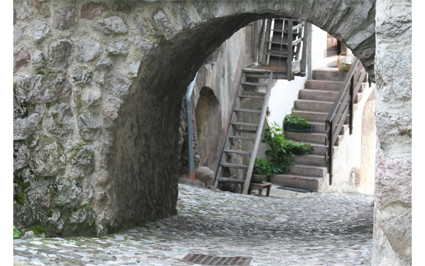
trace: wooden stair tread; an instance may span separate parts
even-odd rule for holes
[[[254,127],[258,127],[258,124],[247,123],[241,122],[233,122],[230,124],[234,125],[247,126]]]
[[[218,178],[218,181],[224,183],[230,183],[243,184],[245,181],[241,179],[230,178],[226,177],[222,177]]]
[[[245,154],[249,155],[253,152],[250,151],[236,150],[225,149],[227,150],[224,150],[224,152],[229,153],[234,153]]]
[[[235,108],[234,111],[241,112],[246,112],[257,113],[261,113],[261,110],[247,109],[239,108]]]
[[[249,167],[246,165],[242,165],[230,163],[222,163],[221,166],[231,168],[235,168],[246,169]]]

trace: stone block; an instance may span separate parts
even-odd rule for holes
[[[96,66],[97,68],[105,70],[108,70],[112,68],[112,61],[108,58],[104,59],[99,60],[99,61]]]
[[[26,46],[23,47],[23,48],[14,54],[14,62],[13,60],[14,66],[14,72],[16,71],[23,66],[29,63],[31,57],[30,54],[29,48]]]
[[[195,26],[193,22],[191,20],[186,8],[180,3],[174,3],[174,5],[173,6],[176,13],[178,19],[183,27],[183,29],[190,28],[194,27]]]
[[[126,97],[128,93],[129,85],[125,82],[124,78],[121,74],[116,73],[110,74],[107,79],[107,91],[113,95],[117,97],[124,98]]]
[[[33,17],[32,16],[34,11],[34,8],[31,0],[23,0],[21,3],[21,5],[17,6],[16,17],[21,20],[22,20]]]
[[[78,62],[83,63],[91,61],[97,58],[101,55],[102,51],[102,48],[100,43],[94,40],[82,40],[76,43],[76,52],[75,57],[77,61]]]
[[[150,52],[149,51],[153,48],[153,45],[144,40],[141,40],[138,45],[138,48],[143,50],[142,51],[146,54]]]
[[[40,42],[49,36],[50,28],[47,24],[41,24],[34,32],[33,37],[36,42]]]
[[[90,112],[83,112],[78,118],[78,126],[80,130],[80,136],[85,140],[95,140],[99,133],[103,123],[103,119],[101,114]]]
[[[72,46],[72,42],[69,40],[65,39],[61,39],[50,43],[49,48],[49,63],[53,66],[63,68],[69,65],[71,61]]]
[[[46,59],[43,52],[39,50],[38,50],[34,52],[32,59],[32,63],[33,67],[37,68],[41,68],[45,66],[46,64]]]
[[[53,21],[53,27],[60,30],[68,30],[73,25],[77,22],[77,15],[76,8],[72,6],[70,6],[63,8],[59,9],[54,12]]]
[[[141,62],[141,60],[138,60],[138,61],[131,63],[129,67],[129,77],[131,78],[135,78],[137,76],[138,72]]]
[[[96,106],[100,104],[102,98],[101,97],[101,92],[98,90],[90,89],[87,89],[83,90],[81,98],[82,101],[85,106]]]
[[[92,71],[86,69],[76,68],[75,70],[74,68],[73,75],[74,83],[82,87],[90,83],[92,79]]]
[[[45,103],[54,101],[65,98],[69,96],[71,92],[71,86],[67,80],[65,73],[57,73],[59,74],[35,75],[30,75],[28,74],[22,77],[17,77],[16,95],[19,99],[29,103]]]
[[[29,161],[29,151],[26,145],[20,144],[16,144],[14,147],[14,156],[13,171],[15,171],[21,169],[27,165]]]
[[[113,16],[109,17],[96,20],[93,25],[95,29],[100,31],[104,33],[105,34],[123,34],[128,32],[127,27],[123,20],[120,17],[116,16]]]
[[[154,20],[159,30],[164,36],[167,39],[172,39],[177,33],[177,32],[173,25],[162,10],[159,10],[154,16]]]
[[[34,113],[25,118],[19,118],[14,120],[13,123],[13,140],[23,140],[27,138],[29,136],[37,132],[38,132],[39,128],[40,116],[38,113]]]
[[[36,173],[41,176],[56,176],[59,172],[64,170],[66,159],[62,148],[57,141],[52,138],[45,138],[40,141],[39,146],[38,144],[39,149],[31,154],[31,158],[33,159],[34,168],[33,168]]]
[[[195,178],[200,180],[203,182],[208,182],[214,178],[214,172],[210,169],[207,167],[206,167],[200,166],[202,167],[198,167],[195,171]]]
[[[81,18],[93,20],[96,16],[100,16],[105,10],[109,10],[109,8],[106,4],[100,3],[96,3],[92,2],[82,6],[81,11]]]
[[[27,27],[24,27],[14,26],[13,37],[13,43],[16,44],[20,41],[25,32],[26,28]]]
[[[71,171],[74,176],[78,178],[86,176],[90,174],[94,171],[95,167],[94,154],[94,148],[90,145],[83,145],[85,146],[77,147],[75,150],[76,155],[72,158],[71,163],[72,164]]]
[[[103,110],[102,114],[107,118],[113,121],[118,117],[118,109],[113,106],[106,106]]]
[[[129,51],[129,45],[123,42],[117,42],[112,44],[111,44],[107,46],[107,51],[109,55],[127,55]]]
[[[74,118],[72,110],[69,104],[65,102],[60,102],[62,103],[57,103],[51,106],[47,111],[44,116],[42,126],[47,132],[53,136],[61,137],[65,137],[70,135],[74,130]]]
[[[75,209],[79,206],[79,202],[81,198],[83,191],[81,187],[81,186],[77,180],[73,180],[67,179],[61,178],[63,179],[58,180],[57,187],[57,196],[55,197],[54,204],[55,207],[60,206],[62,210],[63,209]]]

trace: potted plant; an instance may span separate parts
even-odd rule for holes
[[[339,71],[341,71],[345,72],[349,71],[351,67],[352,61],[353,60],[351,54],[346,53],[348,52],[342,52],[338,57],[337,64]],[[341,55],[343,58],[344,60],[341,59]]]
[[[256,158],[254,164],[252,177],[251,175],[251,182],[254,183],[261,183],[267,179],[265,178],[280,173],[279,169],[274,163],[264,160],[260,158]]]
[[[302,142],[301,142],[291,150],[294,155],[311,155],[314,150],[314,149],[310,144]]]
[[[298,132],[309,133],[313,133],[314,129],[314,125],[310,125],[309,121],[303,118],[299,117],[295,117],[291,114],[289,114],[285,116],[284,121],[284,130],[287,131]]]

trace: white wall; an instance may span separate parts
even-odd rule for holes
[[[326,57],[327,45],[327,32],[324,31],[317,27],[313,25],[312,26],[313,31],[312,36],[312,69],[318,69],[324,67],[326,67],[326,63],[327,63],[325,59]]]

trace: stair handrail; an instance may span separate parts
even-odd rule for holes
[[[329,175],[329,185],[332,185],[332,176],[333,148],[339,134],[348,115],[350,115],[349,120],[349,124],[350,134],[352,134],[353,126],[353,112],[354,100],[367,74],[363,66],[358,58],[355,58],[347,75],[344,80],[343,84],[332,108],[326,120],[325,131],[326,133],[325,146],[329,146],[325,156]]]
[[[261,137],[264,123],[265,121],[266,113],[270,96],[271,89],[273,77],[273,71],[270,71],[268,83],[266,91],[264,98],[262,109],[262,111],[260,115],[260,119],[259,124],[257,128],[257,132],[252,153],[250,159],[249,166],[246,173],[246,178],[243,187],[243,194],[248,194],[248,191],[250,183],[253,170],[253,168]]]

